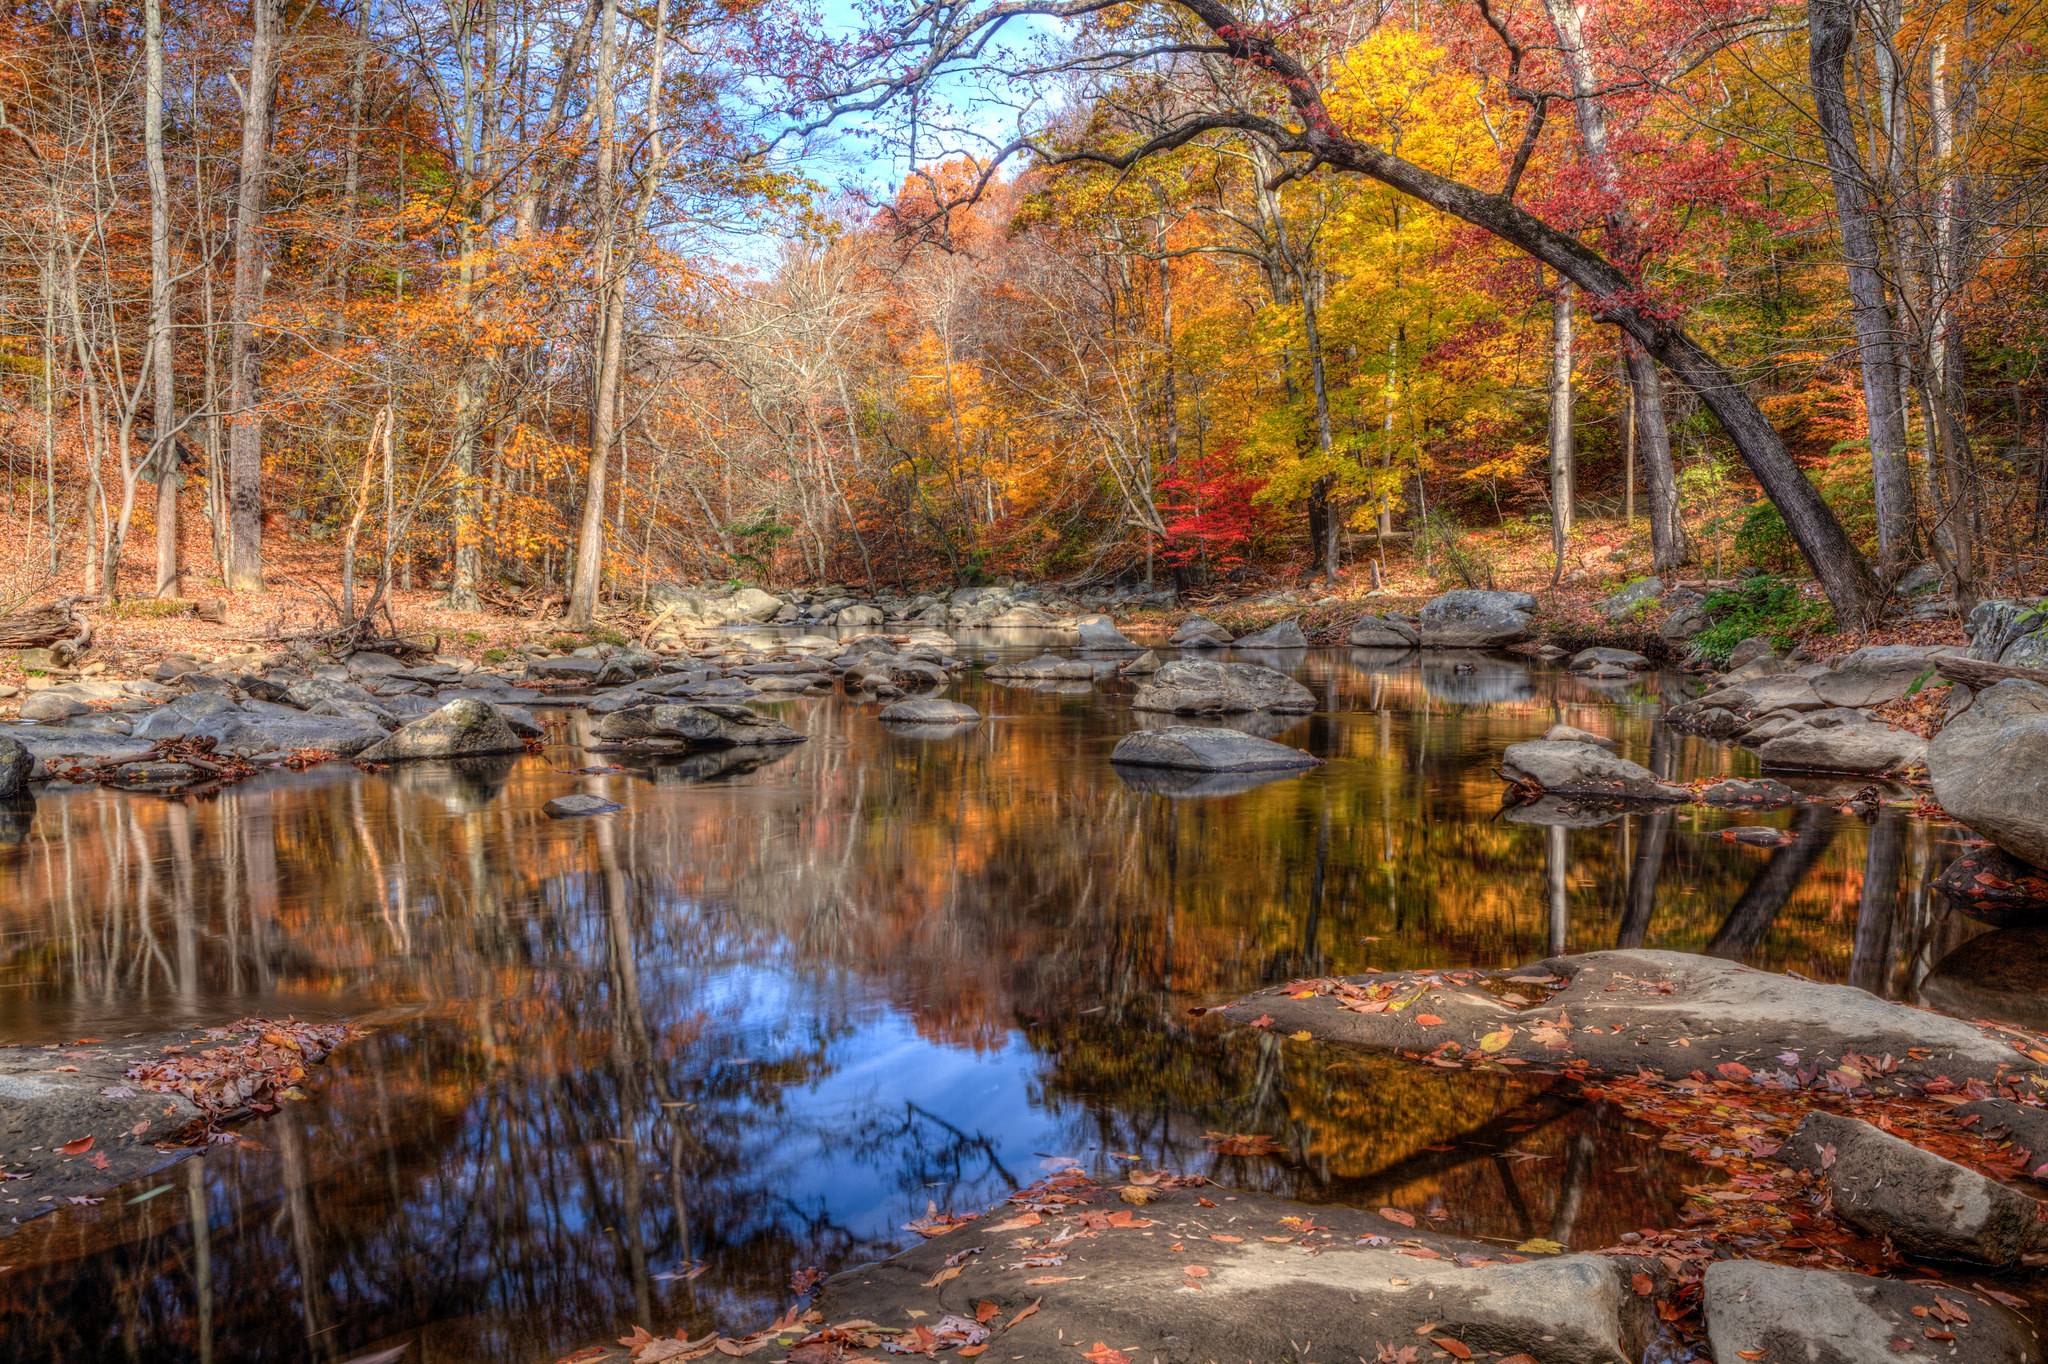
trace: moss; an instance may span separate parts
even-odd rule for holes
[[[1827,603],[1808,600],[1794,582],[1766,574],[1751,577],[1736,587],[1710,594],[1702,604],[1712,623],[1691,641],[1695,654],[1718,667],[1725,666],[1735,647],[1750,637],[1765,637],[1781,651],[1808,635],[1826,632],[1834,627],[1833,613]]]

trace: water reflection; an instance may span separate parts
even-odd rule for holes
[[[1417,965],[1507,965],[1556,951],[1638,944],[1710,951],[1910,998],[1977,926],[1944,911],[1922,888],[1946,860],[1946,831],[1888,808],[1873,825],[1817,805],[1761,817],[1667,808],[1582,827],[1501,817],[1498,750],[1562,721],[1605,733],[1666,777],[1745,769],[1742,755],[1657,728],[1660,679],[1634,681],[1618,698],[1521,661],[1312,652],[1285,662],[1320,698],[1282,737],[1330,762],[1234,793],[1153,793],[1111,769],[1107,754],[1134,718],[1120,682],[1064,694],[965,682],[955,692],[989,718],[958,735],[886,733],[872,706],[808,697],[775,707],[812,739],[793,749],[600,766],[573,744],[582,721],[562,718],[545,755],[473,765],[275,773],[190,804],[93,790],[46,795],[20,843],[0,852],[0,1038],[41,1042],[277,1011],[387,1019],[373,1039],[339,1054],[306,1104],[105,1205],[38,1218],[1,1243],[0,1333],[15,1360],[337,1360],[410,1339],[420,1359],[529,1360],[627,1325],[751,1327],[786,1305],[790,1273],[887,1254],[928,1204],[971,1208],[1069,1157],[1105,1171],[1138,1159],[1311,1199],[1400,1204],[1462,1234],[1594,1244],[1669,1218],[1689,1167],[1539,1082],[1374,1064],[1190,1023],[1187,1007],[1295,975]],[[615,817],[551,822],[540,805],[575,790],[621,802]],[[1798,834],[1778,848],[1741,847],[1716,836],[1731,819],[1761,819]],[[1271,1135],[1275,1157],[1216,1156],[1210,1131]]]

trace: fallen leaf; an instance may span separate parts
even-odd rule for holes
[[[1379,1215],[1386,1219],[1413,1229],[1416,1225],[1416,1219],[1414,1215],[1403,1210],[1389,1206],[1379,1208]]]
[[[90,1135],[62,1144],[58,1149],[63,1155],[78,1155],[89,1151],[93,1146],[95,1138]]]

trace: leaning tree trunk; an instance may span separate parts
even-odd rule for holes
[[[1886,293],[1871,208],[1874,188],[1856,150],[1854,127],[1846,87],[1846,64],[1855,31],[1855,0],[1809,0],[1809,71],[1833,191],[1866,404],[1879,538],[1880,571],[1894,577],[1912,552],[1914,511],[1900,364],[1899,335]]]
[[[234,590],[262,589],[262,418],[260,413],[256,321],[264,293],[263,228],[266,206],[271,107],[275,90],[278,0],[253,0],[250,64],[244,98],[234,232],[234,262],[228,355],[230,428],[228,465],[230,537],[227,585]]]

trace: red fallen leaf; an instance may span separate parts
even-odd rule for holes
[[[1430,1027],[1440,1026],[1444,1021],[1441,1017],[1433,1014],[1424,1013],[1416,1016],[1415,1021],[1419,1026]]]
[[[95,1140],[93,1136],[89,1135],[61,1145],[58,1149],[64,1155],[78,1155],[84,1153],[92,1148]]]
[[[1924,1329],[1923,1334],[1927,1339],[1938,1341],[1954,1341],[1956,1337],[1954,1332],[1930,1326]]]
[[[1411,1228],[1416,1227],[1416,1219],[1414,1215],[1398,1208],[1390,1207],[1383,1207],[1378,1210],[1380,1216],[1403,1226]]]
[[[1018,1310],[1002,1328],[1006,1331],[1012,1329],[1022,1321],[1035,1314],[1040,1310],[1042,1299],[1035,1299],[1030,1303]]]
[[[1752,1078],[1752,1072],[1747,1066],[1739,1062],[1730,1061],[1721,1064],[1715,1069],[1725,1078],[1737,1081],[1747,1081]]]
[[[1654,1293],[1655,1283],[1651,1276],[1645,1273],[1638,1272],[1631,1277],[1631,1287],[1638,1296],[1649,1297]]]
[[[1000,1305],[992,1300],[980,1300],[975,1307],[975,1319],[978,1323],[985,1324],[994,1319],[1001,1311]]]
[[[1432,1344],[1442,1349],[1458,1360],[1469,1360],[1474,1356],[1471,1348],[1456,1338],[1445,1336],[1434,1336],[1430,1338]]]
[[[1496,1364],[1540,1364],[1534,1357],[1526,1354],[1517,1354],[1500,1359]]]
[[[1088,1351],[1082,1357],[1091,1364],[1131,1364],[1130,1356],[1099,1341]]]
[[[1196,1279],[1208,1277],[1211,1271],[1207,1267],[1197,1264],[1191,1264],[1184,1267],[1184,1273],[1187,1277]]]
[[[95,1169],[103,1171],[110,1168],[110,1162],[105,1152],[98,1152],[93,1155],[91,1163]]]
[[[1259,1017],[1252,1021],[1249,1026],[1256,1028],[1263,1028],[1271,1026],[1274,1021],[1270,1015],[1262,1013]]]

